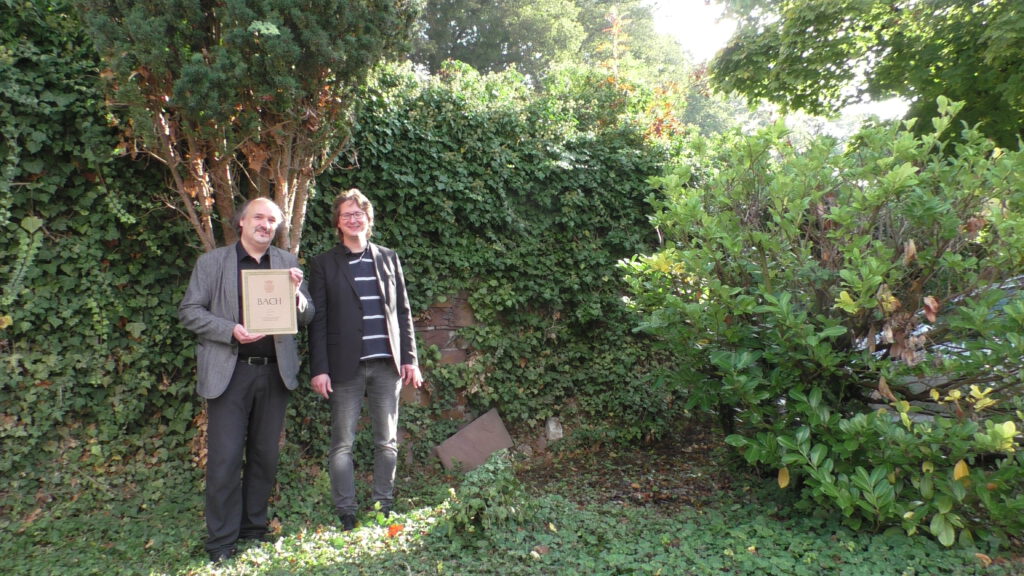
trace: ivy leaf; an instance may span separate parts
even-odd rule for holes
[[[133,338],[137,340],[141,338],[143,332],[146,328],[146,324],[141,322],[130,322],[125,325],[125,330],[129,332]]]
[[[32,216],[28,216],[21,220],[21,227],[25,230],[31,234],[36,232],[43,224],[43,220],[37,217]]]

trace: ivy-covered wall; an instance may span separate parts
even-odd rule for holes
[[[63,13],[28,9],[0,11],[0,153],[3,177],[0,181],[0,424],[0,472],[7,473],[22,460],[64,459],[101,465],[120,455],[166,454],[166,447],[183,444],[180,440],[164,443],[164,437],[185,435],[198,406],[191,392],[191,351],[178,328],[175,310],[194,255],[193,240],[162,201],[163,186],[159,167],[126,158],[112,164],[107,158],[118,142],[105,117],[102,97],[95,89],[98,68],[74,22]]]
[[[429,423],[453,404],[457,393],[476,411],[498,406],[511,424],[534,424],[551,415],[578,418],[579,426],[599,428],[629,439],[660,432],[674,419],[671,392],[648,380],[646,367],[655,360],[621,307],[622,285],[615,262],[651,248],[655,239],[647,219],[648,178],[660,172],[666,154],[613,109],[587,114],[613,122],[582,122],[561,103],[535,96],[517,75],[482,77],[460,66],[426,82],[404,69],[385,67],[366,88],[353,152],[320,180],[303,241],[302,259],[329,248],[336,240],[329,222],[330,203],[336,191],[358,185],[374,200],[377,210],[376,240],[400,251],[417,313],[461,293],[479,322],[460,331],[469,355],[465,363],[439,365],[439,350],[423,343],[433,402],[429,408],[408,411],[402,419],[426,446],[452,429]],[[99,472],[131,459],[185,459],[201,404],[194,394],[193,337],[177,325],[176,308],[199,250],[197,241],[172,207],[161,166],[141,158],[109,157],[119,142],[97,87],[98,64],[72,19],[59,11],[27,10],[0,15],[0,154],[3,158],[0,211],[0,472],[6,474],[45,459],[90,462]],[[289,438],[320,458],[326,410],[312,396],[298,392],[289,413]]]
[[[561,412],[570,399],[581,406],[584,413],[615,421],[633,409],[618,398],[619,387],[645,394],[642,366],[650,352],[635,335],[621,303],[623,288],[615,262],[652,248],[656,239],[647,218],[648,178],[661,172],[665,150],[646,141],[641,129],[625,123],[599,130],[580,130],[574,116],[555,116],[552,103],[525,90],[523,78],[515,74],[482,77],[467,67],[451,66],[440,79],[419,83],[412,73],[393,68],[382,70],[367,89],[355,139],[359,168],[335,171],[321,182],[321,196],[311,210],[313,217],[304,250],[315,251],[334,239],[324,237],[328,203],[336,190],[356,185],[373,199],[378,213],[374,238],[400,250],[416,311],[457,294],[465,294],[478,323],[459,332],[471,350],[468,363],[434,369],[429,380],[441,402],[461,390],[480,411],[496,405],[511,421],[534,423]]]

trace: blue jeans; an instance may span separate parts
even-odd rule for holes
[[[372,500],[390,508],[393,502],[394,484],[397,462],[397,441],[399,402],[401,380],[391,359],[361,361],[356,377],[350,380],[332,384],[333,391],[330,396],[332,421],[329,466],[333,501],[337,514],[355,514],[357,508],[354,478],[353,445],[355,440],[364,396],[368,399],[368,409],[372,424],[374,450]]]

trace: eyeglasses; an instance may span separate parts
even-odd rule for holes
[[[366,217],[366,213],[362,211],[352,212],[344,213],[340,214],[340,219],[344,221],[361,221]]]

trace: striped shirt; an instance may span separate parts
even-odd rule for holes
[[[375,268],[369,248],[361,253],[349,254],[352,275],[355,281],[356,291],[360,299],[362,311],[363,335],[361,360],[391,357],[388,339],[386,318],[382,299],[378,285]]]

